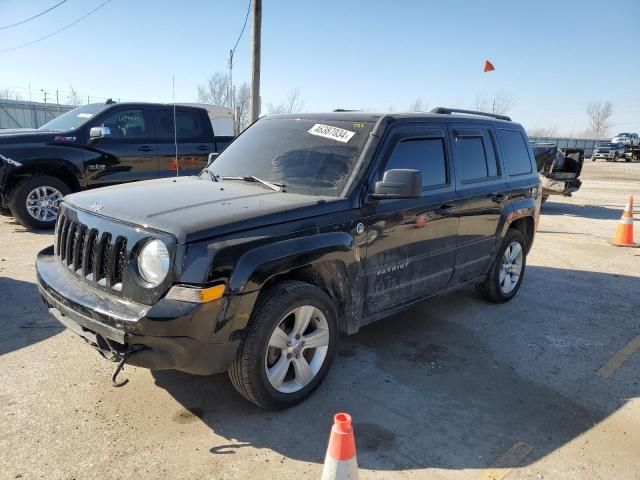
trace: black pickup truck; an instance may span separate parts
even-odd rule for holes
[[[144,103],[116,103],[108,100],[105,104],[91,104],[79,107],[56,118],[38,129],[0,130],[0,210],[11,214],[25,226],[38,229],[53,228],[58,215],[59,204],[64,195],[87,189],[126,182],[180,175],[198,174],[206,164],[210,153],[221,152],[233,138],[216,136],[207,112],[204,108],[177,106],[172,105]],[[177,140],[177,162],[175,140]]]
[[[522,284],[540,210],[541,194],[534,156],[522,127],[505,117],[488,114],[464,115],[455,110],[440,108],[429,114],[328,113],[263,117],[244,132],[198,176],[156,180],[77,193],[63,199],[53,245],[39,253],[36,263],[39,290],[52,315],[108,358],[119,362],[113,380],[125,362],[152,369],[175,369],[199,375],[228,371],[233,384],[246,399],[264,407],[281,408],[300,402],[322,381],[335,357],[340,334],[353,334],[362,326],[404,309],[418,301],[474,283],[482,296],[493,303],[511,300]]]

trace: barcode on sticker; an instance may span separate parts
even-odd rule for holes
[[[355,132],[351,131],[328,125],[320,124],[316,124],[307,132],[313,135],[331,139],[343,143],[348,143],[355,134]]]

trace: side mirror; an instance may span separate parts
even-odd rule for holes
[[[219,154],[219,152],[214,152],[209,154],[207,163],[206,167],[209,167],[218,156]]]
[[[108,127],[92,127],[90,130],[89,135],[91,141],[96,140],[102,138],[107,137],[111,135],[110,128]]]
[[[373,199],[392,199],[417,198],[421,196],[422,184],[422,180],[420,171],[412,169],[392,169],[384,172],[382,181],[376,182],[374,192],[370,197]]]

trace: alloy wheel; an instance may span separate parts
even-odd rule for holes
[[[59,206],[63,196],[61,192],[54,188],[49,186],[39,186],[31,191],[26,198],[26,210],[34,219],[45,222],[55,221],[58,216]]]
[[[499,281],[500,289],[504,294],[508,294],[514,290],[519,283],[522,271],[523,261],[523,250],[521,245],[518,241],[513,241],[508,246],[503,255],[500,268]]]
[[[312,381],[321,369],[327,355],[330,337],[328,323],[324,314],[316,307],[309,305],[304,305],[294,309],[288,313],[279,321],[270,338],[265,358],[265,369],[267,378],[271,386],[280,393],[293,393],[302,389]]]

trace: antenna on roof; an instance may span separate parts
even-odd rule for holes
[[[177,130],[176,114],[175,91],[175,74],[172,77],[172,89],[173,111],[173,115],[174,137],[175,155],[176,171],[176,176],[179,177],[179,168],[178,153]]]

